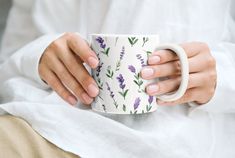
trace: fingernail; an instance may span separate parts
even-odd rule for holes
[[[72,96],[69,96],[68,98],[68,102],[72,105],[76,105],[77,104],[77,100]]]
[[[91,97],[96,97],[98,95],[99,91],[98,87],[96,85],[92,84],[91,83],[88,87],[88,92]]]
[[[141,72],[141,76],[144,78],[146,78],[150,77],[154,74],[154,70],[151,68],[143,68]]]
[[[84,94],[83,92],[81,96],[84,102],[85,103],[89,104],[94,100],[90,97],[84,92]]]
[[[97,67],[97,66],[99,62],[95,57],[89,57],[88,60],[88,64],[93,68]]]
[[[148,59],[148,63],[151,64],[156,64],[160,62],[160,57],[158,56],[150,56]]]
[[[157,85],[149,85],[147,88],[147,92],[151,94],[156,94],[158,92],[159,88],[159,86]]]

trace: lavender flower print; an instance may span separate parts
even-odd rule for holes
[[[140,100],[141,101],[139,97],[138,96],[135,100],[133,107],[134,107],[134,114],[138,113],[137,112],[137,110],[140,104]],[[132,113],[132,112],[131,111],[131,113]]]
[[[134,75],[135,79],[135,80],[132,81],[137,85],[139,89],[138,90],[139,93],[145,90],[141,90],[141,86],[143,83],[143,81],[140,76],[140,73],[137,73],[135,67],[133,65],[129,65],[128,68]]]
[[[153,96],[149,96],[148,100],[148,104],[146,106],[146,111],[149,112],[151,110],[152,106],[151,105],[153,101],[154,96],[153,98]]]
[[[98,67],[96,69],[96,75],[95,73],[97,80],[97,84],[100,90],[103,90],[103,83],[100,78],[99,76],[101,71],[101,69],[104,63],[102,62],[100,63],[99,63]],[[98,58],[99,60],[99,55]]]
[[[117,102],[114,97],[115,97],[114,93],[111,89],[108,83],[106,81],[107,90],[109,91],[111,99],[113,100],[113,103],[116,108],[118,108],[118,106]]]
[[[134,66],[130,65],[129,64],[128,68],[132,73],[136,73],[136,70]]]
[[[125,48],[123,45],[122,50],[120,53],[120,57],[117,63],[116,62],[116,67],[115,71],[119,71],[121,66],[121,62],[123,59],[125,52]]]
[[[104,39],[101,37],[97,37],[96,40],[99,44],[100,45],[100,49],[101,48],[104,50],[100,52],[108,56],[110,48],[111,47],[106,48],[106,44],[104,43]]]
[[[108,65],[107,70],[106,76],[110,78],[111,79],[113,79],[114,72],[113,71],[110,65],[109,67]]]
[[[125,80],[124,79],[122,75],[123,74],[119,74],[119,75],[116,79],[118,80],[120,89],[122,90],[118,92],[124,99],[125,101],[125,98],[129,90],[130,89],[125,89],[126,85],[124,83]]]
[[[146,63],[144,59],[141,54],[137,54],[136,56],[137,58],[140,62],[142,67],[146,66]]]
[[[137,43],[138,39],[139,38],[133,37],[128,37],[128,40],[131,45],[132,48],[133,46],[133,45]]]
[[[148,42],[149,38],[147,37],[143,37],[143,42],[142,47],[144,47],[145,43]]]

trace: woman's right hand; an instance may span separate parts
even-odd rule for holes
[[[40,60],[39,67],[39,74],[42,79],[60,96],[66,101],[72,105],[74,105],[77,103],[77,99],[80,99],[82,103],[87,104],[92,104],[93,98],[98,95],[99,91],[98,87],[95,81],[90,75],[86,69],[83,64],[84,62],[88,64],[91,68],[96,68],[98,65],[98,59],[95,53],[91,50],[86,41],[81,38],[80,36],[75,33],[66,33],[56,40],[51,43],[44,52]]]

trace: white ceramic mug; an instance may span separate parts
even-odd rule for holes
[[[183,48],[175,44],[159,44],[159,35],[123,35],[113,34],[115,35],[107,34],[91,34],[91,47],[96,53],[99,59],[99,66],[94,70],[92,70],[92,75],[99,86],[100,92],[92,104],[92,109],[96,111],[117,114],[137,114],[155,111],[157,108],[156,98],[166,101],[173,101],[178,99],[183,96],[187,88],[189,73],[188,62],[186,54]],[[147,58],[155,50],[169,49],[178,55],[181,65],[181,83],[177,91],[176,91],[171,94],[166,94],[152,97],[145,93],[145,88],[149,83],[154,82],[159,79],[151,80],[145,80],[140,77],[140,70],[147,65]]]

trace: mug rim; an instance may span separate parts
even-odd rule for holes
[[[155,37],[159,38],[159,34],[107,34],[103,33],[101,34],[97,33],[93,33],[89,35],[91,36],[95,36],[98,37],[96,36],[109,37]]]

